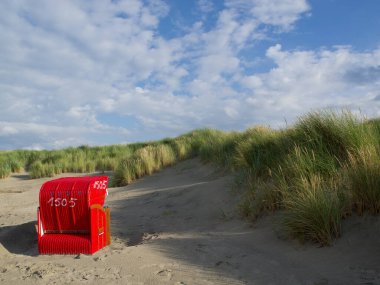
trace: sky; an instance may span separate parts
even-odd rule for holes
[[[0,149],[57,149],[71,146],[120,144],[174,137],[197,128],[213,128],[239,131],[259,125],[281,128],[293,123],[301,116],[311,111],[325,109],[348,109],[370,118],[380,116],[380,0],[374,0],[112,0],[1,0],[0,5]]]

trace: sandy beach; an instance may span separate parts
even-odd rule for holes
[[[237,212],[238,194],[232,191],[233,177],[208,165],[203,165],[196,158],[179,163],[175,166],[141,179],[126,187],[110,188],[106,203],[111,209],[112,244],[91,256],[83,255],[37,255],[37,235],[35,229],[39,188],[46,179],[31,180],[25,172],[0,180],[0,284],[188,284],[308,284],[312,285],[337,284],[380,284],[380,221],[377,216],[349,217],[343,224],[343,236],[330,247],[321,248],[314,244],[301,244],[297,241],[287,238],[280,226],[281,212],[260,219],[253,224],[241,219]]]

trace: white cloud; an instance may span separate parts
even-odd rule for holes
[[[11,126],[4,124],[1,126],[0,124],[0,136],[5,136],[14,135],[18,133],[19,131],[15,128]]]
[[[53,148],[60,148],[72,145],[91,144],[89,145],[112,143],[106,137],[116,132],[119,136],[119,140],[129,134],[128,130],[118,127],[113,127],[100,124],[96,125],[88,125],[80,123],[67,125],[63,124],[52,124],[34,123],[22,122],[18,123],[5,121],[0,121],[0,130],[2,138],[2,147],[6,149],[10,149],[17,145],[18,148],[39,149],[48,147]]]
[[[241,81],[242,85],[250,89],[256,89],[262,86],[263,83],[260,77],[255,75],[251,75],[249,76],[245,76]]]
[[[310,6],[308,4],[306,0],[252,0],[248,1],[244,0],[226,0],[226,6],[232,9],[235,9],[245,13],[248,17],[252,17],[259,23],[278,27],[283,30],[290,30],[293,26],[297,20],[299,20],[301,16],[310,10]]]
[[[280,27],[288,31],[293,25],[300,17],[303,14],[309,10],[310,8],[305,0],[279,0],[275,1],[259,0],[254,1],[255,4],[251,11],[254,16],[262,23]]]
[[[214,5],[212,1],[210,0],[198,0],[198,2],[197,3],[199,8],[202,13],[209,13],[213,11],[214,9]]]
[[[340,108],[362,109],[367,115],[372,116],[378,115],[379,102],[375,102],[375,95],[380,85],[380,77],[370,75],[371,71],[377,75],[380,64],[379,49],[369,52],[356,52],[348,47],[337,47],[331,50],[309,51],[296,50],[292,51],[283,51],[280,45],[274,45],[267,50],[267,56],[273,60],[276,65],[270,72],[244,77],[242,81],[246,87],[250,88],[251,96],[247,99],[247,103],[256,108],[261,108],[263,114],[272,112],[271,118],[279,120],[281,117],[294,118],[310,110],[327,107]],[[358,69],[361,76],[364,70],[368,71],[362,80],[361,84],[353,83],[351,78]],[[275,116],[272,111],[277,112]]]
[[[115,103],[115,96],[135,86],[137,82],[145,80],[156,73],[160,73],[163,78],[169,73],[178,71],[171,63],[176,60],[178,45],[175,41],[163,41],[154,34],[160,18],[168,14],[168,6],[162,1],[150,1],[148,6],[144,6],[141,1],[123,1],[111,2],[98,0],[90,3],[86,1],[61,1],[55,2],[40,0],[32,3],[25,1],[2,2],[0,12],[0,65],[1,119],[7,126],[8,133],[13,123],[17,125],[17,132],[27,132],[30,136],[41,137],[37,127],[23,128],[19,125],[26,121],[34,123],[42,128],[46,126],[53,142],[55,138],[62,137],[56,141],[66,141],[70,144],[76,141],[85,141],[85,132],[66,132],[66,138],[53,130],[50,126],[66,125],[86,129],[94,128],[104,131],[104,125],[97,121],[97,114],[112,110]],[[12,140],[13,147],[22,147],[32,143],[27,140]],[[114,137],[115,128],[110,126],[107,132]],[[186,74],[180,68],[176,80]],[[45,140],[45,148],[56,145]],[[172,78],[168,85],[173,86],[177,84]],[[118,133],[126,133],[125,129],[118,129]]]

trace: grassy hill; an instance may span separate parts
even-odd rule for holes
[[[199,129],[175,138],[170,138],[153,142],[97,147],[85,146],[48,151],[31,151],[21,150],[0,152],[0,177],[4,178],[23,169],[27,170],[32,178],[51,176],[66,172],[114,171],[112,186],[123,186],[142,176],[147,175],[185,159],[198,156],[204,161],[213,163],[235,173],[238,185],[244,192],[239,208],[242,215],[247,218],[253,220],[268,212],[283,210],[284,214],[283,223],[290,235],[301,240],[311,240],[326,246],[341,235],[341,221],[354,212],[376,214],[380,213],[380,120],[367,120],[359,118],[348,112],[335,113],[331,112],[317,112],[308,114],[286,129],[276,130],[265,127],[250,128],[243,132],[226,132],[210,129]]]

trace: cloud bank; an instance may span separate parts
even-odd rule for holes
[[[125,1],[72,1],[26,0],[0,2],[0,149],[31,148],[56,148],[84,144],[94,145],[129,142],[174,136],[198,127],[240,130],[255,124],[281,126],[309,110],[324,107],[361,109],[371,116],[380,116],[380,50],[357,51],[349,46],[338,46],[313,50],[285,50],[279,42],[270,44],[262,55],[254,56],[258,44],[278,34],[292,32],[301,18],[310,16],[313,8],[304,0],[251,0],[226,0],[223,6],[217,6],[214,1],[203,0],[197,1],[196,16],[191,23],[174,36],[167,36],[161,25],[170,19],[173,11],[170,2],[129,0]],[[272,64],[266,71],[252,71],[257,57]],[[212,13],[216,21],[206,21]]]

